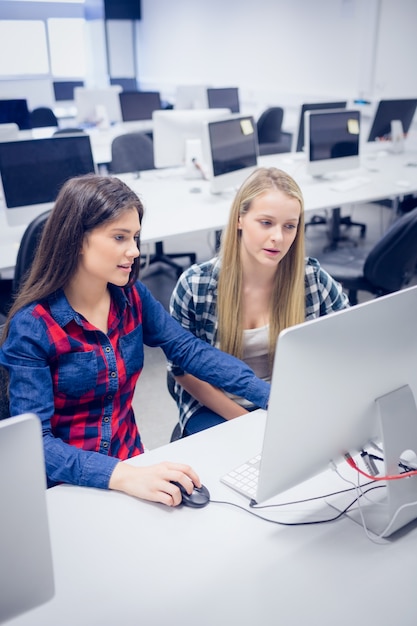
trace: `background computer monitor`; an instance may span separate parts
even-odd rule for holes
[[[0,99],[0,123],[16,123],[21,131],[31,129],[30,115],[27,100],[25,99]]]
[[[207,85],[195,85],[178,85],[176,89],[174,109],[208,109],[207,89]]]
[[[127,77],[128,78],[121,77],[119,78],[110,78],[110,84],[113,85],[118,85],[121,87],[123,91],[137,91],[138,87],[138,84],[136,78],[131,77],[133,78]]]
[[[402,403],[396,391],[407,386],[417,400],[417,325],[414,317],[417,307],[417,286],[406,289],[281,331],[278,341],[271,384],[271,391],[261,461],[257,500],[261,502],[286,490],[310,478],[329,467],[329,461],[340,463],[346,453],[353,455],[365,448],[369,449],[369,441],[382,442],[384,459],[392,458],[380,475],[399,473],[398,458],[407,450],[417,451],[417,412],[415,404]],[[406,480],[389,481],[390,496],[395,502],[397,498],[415,503],[414,507],[404,509],[390,531],[417,516],[417,477],[411,477]],[[382,532],[392,516],[380,503],[376,508],[375,530]],[[377,398],[393,399],[393,412],[379,414],[380,403]],[[351,479],[356,482],[357,476],[354,472]]]
[[[230,109],[232,113],[239,113],[240,111],[239,91],[237,87],[232,87],[228,88],[207,88],[207,96],[208,104],[209,108],[216,108],[225,107]]]
[[[161,109],[161,101],[159,92],[122,91],[119,95],[122,116],[122,120],[125,122],[130,121],[151,120],[153,111]]]
[[[53,83],[54,95],[55,101],[74,101],[74,89],[77,87],[84,87],[84,81],[54,81]]]
[[[169,167],[179,167],[186,164],[187,146],[192,142],[195,149],[195,155],[197,159],[201,159],[202,149],[201,145],[205,121],[223,118],[230,115],[230,111],[226,109],[205,109],[177,110],[168,110],[154,111],[153,118],[154,163],[156,168]]]
[[[333,173],[360,167],[360,112],[356,110],[337,110],[309,111],[305,113],[305,127],[306,165],[307,172],[313,176],[325,176]]]
[[[50,208],[49,203],[54,202],[58,192],[65,181],[74,176],[95,172],[95,168],[91,150],[90,139],[88,135],[60,135],[53,138],[25,140],[4,143],[0,143],[0,173],[9,224],[17,225],[23,215],[23,223],[28,223],[30,219],[43,210]],[[19,210],[19,207],[28,207],[35,206],[34,210]]]
[[[401,121],[404,134],[407,134],[411,125],[417,105],[417,99],[399,99],[395,100],[381,100],[378,105],[368,137],[369,142],[382,139],[391,139],[391,121],[396,120]]]
[[[98,88],[76,87],[74,90],[74,100],[77,111],[76,116],[76,121],[77,125],[90,124],[94,125],[101,122],[104,114],[107,118],[106,122],[113,123],[117,123],[122,121],[121,109],[120,105],[119,94],[122,90],[119,84],[103,88]]]
[[[300,112],[300,115],[298,127],[298,131],[296,135],[296,141],[294,150],[297,152],[303,151],[304,147],[305,136],[304,123],[305,112],[312,110],[337,109],[346,107],[347,103],[346,101],[340,101],[336,102],[332,102],[310,103],[302,104]]]
[[[234,115],[231,119],[206,122],[203,146],[204,162],[206,166],[210,183],[210,192],[215,193],[220,193],[225,190],[239,186],[245,179],[257,166],[258,155],[259,151],[256,125],[253,116]]]

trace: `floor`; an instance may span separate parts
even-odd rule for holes
[[[145,365],[137,386],[134,398],[135,413],[145,448],[152,449],[168,443],[177,421],[177,406],[167,391],[166,380],[166,362],[162,349],[145,347]],[[306,250],[308,255],[317,257],[324,267],[331,266],[332,262],[343,260],[345,264],[354,263],[358,256],[364,258],[367,252],[379,238],[391,221],[393,213],[388,206],[374,204],[356,206],[350,211],[352,219],[367,223],[367,233],[364,239],[359,238],[359,229],[351,228],[349,234],[356,245],[351,242],[344,242],[334,251],[323,252],[328,241],[326,227],[321,225],[308,228],[306,232]],[[196,250],[198,263],[211,258],[215,251],[215,236],[213,232],[172,239],[165,244],[165,252],[179,252],[183,250]],[[176,276],[173,270],[160,266],[152,266],[142,273],[141,278],[155,296],[168,309],[169,298],[176,281]],[[7,297],[10,284],[0,282],[0,309],[2,299]],[[361,293],[360,302],[370,298],[367,294]],[[350,213],[345,209],[344,214]],[[142,252],[147,253],[145,248]]]

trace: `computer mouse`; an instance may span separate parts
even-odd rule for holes
[[[203,484],[200,488],[195,486],[191,494],[188,494],[182,484],[173,481],[173,485],[174,484],[179,487],[182,495],[182,504],[189,507],[200,508],[205,506],[209,503],[210,499],[210,494],[207,488]]]

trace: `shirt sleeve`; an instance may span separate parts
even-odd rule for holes
[[[54,413],[54,400],[52,379],[49,365],[50,349],[46,331],[40,320],[36,319],[28,312],[23,311],[16,314],[11,322],[8,336],[0,351],[0,363],[7,368],[9,375],[9,395],[11,416],[29,412],[35,414],[41,419],[45,461],[48,487],[61,482],[100,488],[108,488],[110,477],[119,460],[96,452],[85,451],[67,443],[52,434],[51,419]]]
[[[261,408],[266,408],[268,403],[270,388],[269,383],[257,378],[252,370],[244,363],[238,359],[217,349],[196,337],[174,320],[159,302],[155,300],[147,288],[142,284],[138,282],[140,295],[143,305],[143,319],[144,341],[146,345],[162,348],[167,358],[175,363],[185,371],[215,386],[234,394],[245,398]]]
[[[325,315],[350,307],[348,297],[344,292],[340,283],[335,280],[320,264],[318,260],[313,258],[308,258],[306,265],[305,284],[306,282],[306,320]]]

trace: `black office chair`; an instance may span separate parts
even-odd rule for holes
[[[344,289],[348,294],[351,305],[358,304],[358,291],[365,291],[371,293],[377,297],[397,291],[408,285],[415,273],[417,264],[417,208],[398,218],[375,245],[367,255],[365,259],[356,259],[349,265],[341,266],[333,262],[326,264],[322,262],[325,268],[335,279],[341,283]]]
[[[262,113],[257,122],[257,126],[259,149],[259,155],[265,155],[282,153],[291,151],[292,138],[292,134],[282,130],[282,125],[284,112],[282,107],[270,107]]]
[[[73,135],[86,134],[85,130],[79,127],[69,127],[65,128],[61,128],[55,131],[54,130],[53,136],[60,135],[69,135],[69,134]]]
[[[115,137],[111,145],[112,159],[109,168],[110,173],[116,174],[120,173],[135,172],[140,173],[141,171],[154,169],[153,143],[147,134],[140,132],[132,132]],[[155,243],[155,250],[144,263],[145,267],[157,263],[161,263],[167,265],[175,270],[178,278],[184,269],[184,267],[174,261],[175,258],[189,257],[190,264],[196,263],[196,253],[192,252],[185,252],[169,254],[165,253],[162,240]]]
[[[30,122],[32,128],[49,127],[58,127],[58,122],[57,118],[52,110],[48,107],[38,107],[30,112]]]
[[[46,222],[52,210],[47,210],[35,218],[27,227],[21,240],[17,256],[13,281],[13,293],[17,293],[25,277],[33,262],[38,245]]]

